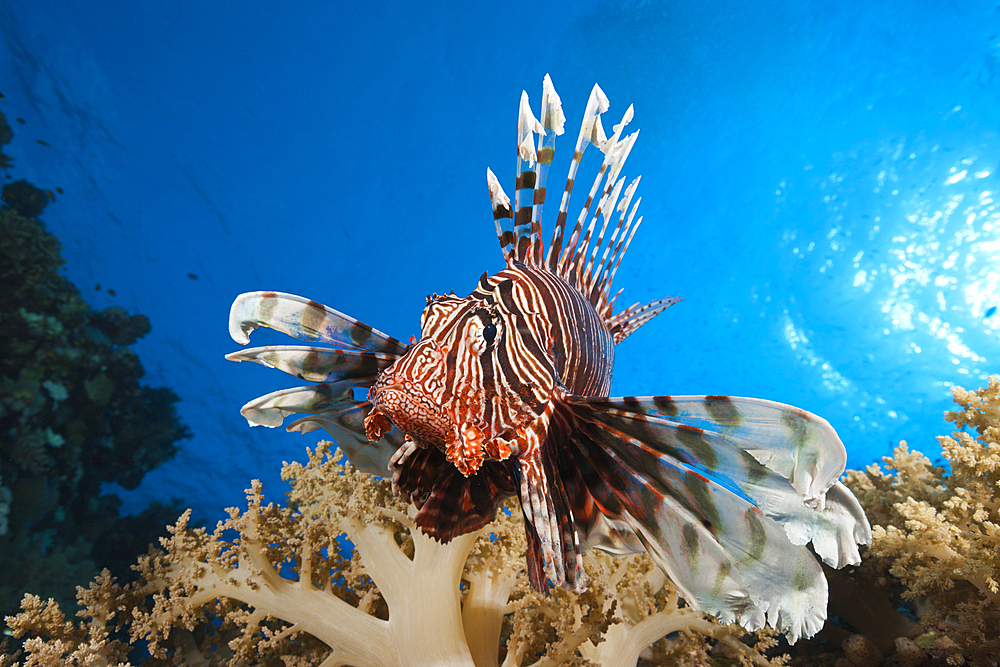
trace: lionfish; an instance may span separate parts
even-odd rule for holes
[[[860,562],[858,545],[870,542],[870,526],[856,498],[838,479],[846,466],[846,450],[828,421],[798,408],[766,400],[724,396],[609,397],[616,345],[679,299],[667,298],[617,311],[611,283],[642,218],[636,219],[638,177],[625,186],[621,171],[638,134],[621,135],[634,114],[631,105],[608,138],[600,120],[610,103],[596,84],[587,104],[551,238],[546,248],[541,231],[546,175],[565,122],[559,97],[546,74],[539,120],[522,92],[518,124],[516,189],[513,206],[491,170],[487,178],[495,225],[507,267],[492,276],[484,273],[469,296],[430,295],[421,317],[421,337],[406,344],[325,305],[283,292],[253,292],[238,296],[231,309],[229,330],[236,343],[247,344],[250,331],[265,326],[305,341],[334,347],[280,346],[254,348],[228,355],[229,360],[257,362],[317,384],[275,392],[247,403],[241,411],[252,425],[279,426],[289,414],[306,415],[288,425],[287,431],[327,430],[358,469],[382,476],[391,471],[393,490],[416,506],[415,524],[441,542],[489,524],[503,500],[518,495],[525,520],[527,574],[536,591],[547,592],[550,584],[581,591],[586,585],[581,556],[588,547],[622,555],[646,550],[692,607],[753,630],[769,623],[792,640],[818,632],[826,617],[827,581],[808,547],[835,569]],[[592,143],[605,156],[574,225],[568,226],[569,202],[584,149]],[[367,400],[357,400],[355,389],[368,390]]]

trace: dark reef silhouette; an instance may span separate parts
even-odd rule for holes
[[[79,290],[59,272],[64,263],[58,238],[48,232],[39,217],[55,195],[24,180],[11,180],[12,157],[0,153],[0,165],[8,181],[0,193],[0,366],[0,616],[15,613],[25,592],[37,593],[71,606],[78,585],[83,585],[105,567],[128,580],[131,564],[177,515],[178,508],[155,504],[136,517],[119,517],[120,498],[101,492],[102,483],[113,482],[134,490],[146,474],[175,455],[178,441],[190,435],[176,413],[177,396],[170,388],[146,386],[140,382],[145,370],[130,345],[150,331],[148,318],[114,307],[95,311],[81,297]],[[0,146],[10,142],[14,134],[0,112]]]

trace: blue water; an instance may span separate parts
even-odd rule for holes
[[[610,129],[631,102],[641,133],[625,173],[641,175],[643,225],[616,281],[629,303],[673,294],[686,298],[618,347],[614,394],[745,394],[792,403],[826,417],[840,431],[854,468],[878,459],[901,439],[934,456],[952,384],[980,387],[989,373],[1000,372],[1000,315],[984,316],[1000,299],[1000,218],[996,210],[1000,148],[1000,13],[996,2],[845,1],[607,3],[447,3],[431,9],[402,2],[376,15],[362,3],[173,2],[161,3],[7,0],[0,4],[0,90],[14,133],[15,177],[64,191],[42,217],[65,246],[66,272],[94,307],[116,305],[150,316],[153,332],[136,346],[152,384],[170,385],[181,397],[180,414],[194,433],[178,456],[126,495],[126,511],[142,509],[150,499],[182,498],[208,519],[239,503],[252,477],[280,496],[280,461],[301,458],[317,437],[249,427],[237,411],[245,401],[295,381],[258,366],[228,363],[227,309],[237,293],[260,289],[284,290],[317,299],[404,340],[415,333],[426,293],[469,290],[482,272],[502,268],[484,178],[489,165],[512,192],[517,103],[523,87],[537,107],[543,74],[550,72],[569,118],[560,156],[567,158],[590,87],[598,81],[613,104],[603,123]],[[255,344],[278,340],[255,333]]]

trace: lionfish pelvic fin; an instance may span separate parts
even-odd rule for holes
[[[411,440],[406,440],[389,462],[394,492],[418,507],[415,522],[424,532],[444,544],[457,536],[481,528],[494,520],[498,508],[503,501],[515,493],[514,481],[507,467],[494,461],[486,461],[474,476],[466,477],[447,459],[445,453],[435,447],[420,447]]]
[[[574,502],[563,480],[558,458],[571,434],[564,427],[564,421],[555,418],[560,408],[560,401],[551,401],[534,421],[522,429],[520,449],[516,457],[512,458],[514,475],[525,519],[525,527],[528,546],[526,555],[529,580],[535,590],[545,593],[548,589],[548,581],[571,590],[582,591],[586,585],[582,556],[583,548],[574,515]]]

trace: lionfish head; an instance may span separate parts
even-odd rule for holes
[[[465,299],[454,295],[431,295],[421,317],[421,336],[401,358],[380,373],[368,396],[373,408],[365,421],[368,438],[377,440],[394,425],[419,446],[436,446],[466,476],[474,474],[485,459],[502,460],[518,452],[518,435],[540,412],[553,379],[543,374],[530,386],[510,381],[511,374],[504,372],[511,357],[511,329],[517,326],[516,315],[503,307],[494,296],[496,287],[484,275],[480,285],[491,289],[487,292],[480,288]]]

